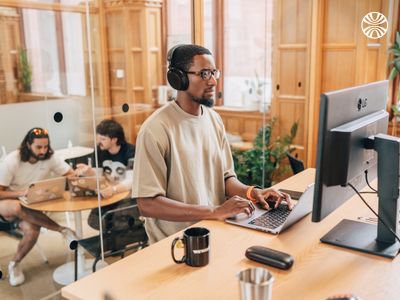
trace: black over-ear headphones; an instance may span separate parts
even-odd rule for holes
[[[167,79],[170,85],[175,89],[181,91],[186,91],[189,85],[189,79],[186,73],[183,71],[179,69],[172,66],[172,61],[175,50],[184,45],[180,44],[171,48],[168,53],[167,58],[169,64],[167,74]]]

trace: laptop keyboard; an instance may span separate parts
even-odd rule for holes
[[[265,212],[265,213],[249,222],[249,224],[267,228],[274,229],[282,225],[291,211],[287,208],[287,205],[283,204],[281,204],[278,208]]]

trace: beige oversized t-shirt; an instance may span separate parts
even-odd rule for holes
[[[222,120],[214,110],[202,106],[202,115],[194,116],[185,112],[173,101],[153,113],[142,125],[137,139],[132,193],[132,197],[147,197],[164,196],[174,200],[189,204],[215,206],[221,204],[225,198],[225,179],[235,176],[232,157]],[[151,243],[158,241],[189,226],[193,222],[173,222],[150,218],[146,218],[145,226]]]

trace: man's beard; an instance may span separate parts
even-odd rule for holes
[[[29,150],[31,158],[32,157],[37,160],[46,160],[47,154],[47,153],[43,155],[39,155],[41,156],[34,154],[31,150],[30,148]]]
[[[201,104],[207,107],[213,107],[214,105],[214,99],[212,98],[206,98],[200,97],[202,98],[193,97],[192,95],[192,100],[197,103]]]

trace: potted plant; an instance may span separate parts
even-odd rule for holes
[[[235,166],[235,171],[239,180],[245,184],[250,185],[256,184],[264,187],[268,187],[272,185],[275,176],[279,170],[286,172],[287,168],[281,169],[281,162],[286,156],[286,154],[291,152],[295,149],[291,145],[297,133],[298,128],[298,124],[296,121],[291,128],[290,133],[282,137],[278,137],[272,141],[272,132],[276,122],[276,118],[273,118],[269,123],[259,130],[254,142],[254,148],[245,151],[233,149],[233,158]]]
[[[32,72],[31,67],[28,60],[27,50],[23,48],[19,48],[19,62],[18,66],[19,74],[19,81],[22,87],[23,92],[27,93],[31,92],[32,76]]]

